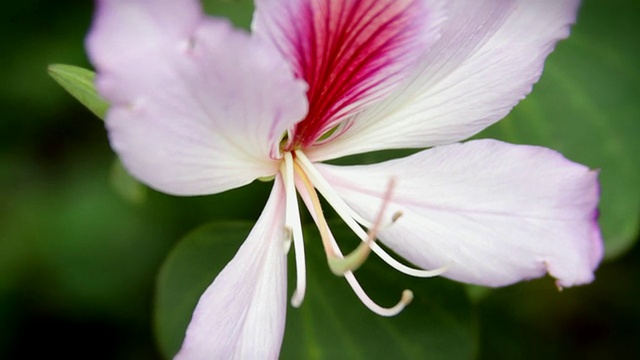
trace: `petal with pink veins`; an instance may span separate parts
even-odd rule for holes
[[[249,235],[235,256],[218,275],[201,297],[191,319],[183,345],[175,359],[195,360],[202,359],[277,359],[282,341],[285,323],[287,299],[286,253],[284,249],[285,229],[284,222],[285,214],[285,196],[282,178],[277,175],[273,190],[262,214]]]
[[[444,19],[442,0],[257,0],[253,28],[255,34],[268,40],[288,59],[297,76],[305,80],[309,85],[308,95],[310,107],[307,117],[295,127],[293,146],[307,147],[346,117],[390,93],[416,64],[418,57],[439,37],[439,28]]]
[[[388,214],[403,213],[396,222],[380,230],[379,237],[382,242],[415,265],[428,269],[451,265],[443,276],[459,281],[488,286],[501,286],[541,276],[548,272],[563,287],[587,283],[593,280],[593,273],[602,257],[603,245],[597,221],[597,202],[600,195],[596,172],[566,159],[556,152],[542,147],[513,145],[491,140],[479,140],[466,143],[436,147],[405,158],[367,166],[337,166],[318,164],[317,169],[352,208],[366,219],[373,220],[390,178],[395,177],[396,183]]]
[[[307,109],[306,84],[294,78],[288,65],[278,52],[264,42],[232,28],[227,21],[204,17],[196,1],[102,0],[99,4],[94,26],[87,40],[89,55],[97,70],[97,83],[100,93],[113,104],[106,119],[110,142],[128,170],[140,180],[163,192],[179,195],[196,195],[216,193],[247,184],[258,177],[274,175],[278,169],[279,144],[285,131],[305,116]]]
[[[449,19],[444,25],[441,39],[421,58],[421,64],[406,83],[384,100],[365,110],[352,119],[345,133],[331,142],[322,145],[306,153],[315,160],[323,160],[353,154],[389,148],[418,148],[446,144],[466,139],[506,116],[513,107],[528,94],[541,75],[545,59],[559,41],[569,35],[570,26],[575,21],[579,0],[459,0],[450,2]]]

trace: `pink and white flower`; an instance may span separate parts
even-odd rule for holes
[[[299,307],[305,295],[305,259],[297,196],[298,193],[318,224],[331,270],[345,277],[363,303],[376,313],[387,316],[397,313],[411,300],[411,291],[405,291],[396,307],[380,308],[360,287],[353,272],[372,250],[393,268],[415,277],[441,275],[461,282],[497,287],[550,274],[561,288],[590,282],[602,255],[602,242],[597,221],[598,173],[542,147],[513,145],[491,140],[462,141],[504,117],[530,90],[542,72],[544,60],[560,39],[566,38],[576,15],[579,0],[257,0],[252,34],[234,29],[227,21],[205,16],[197,0],[101,0],[86,46],[96,70],[99,92],[113,104],[105,120],[111,144],[131,173],[154,189],[174,195],[199,195],[219,193],[264,178],[274,178],[274,187],[260,218],[239,251],[200,298],[178,358],[277,358],[282,340],[287,300],[286,255],[293,242],[298,277],[291,304]],[[323,217],[318,191],[364,243],[352,253],[344,257]],[[395,148],[430,148],[408,157],[367,166],[334,166],[320,162],[358,153]],[[375,237],[416,266],[412,269],[400,263],[373,241]]]

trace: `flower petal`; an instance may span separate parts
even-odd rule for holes
[[[294,78],[286,61],[266,43],[234,29],[225,21],[204,17],[195,1],[102,0],[99,5],[94,25],[87,41],[89,53],[98,73],[97,83],[100,92],[113,104],[105,120],[112,146],[132,174],[156,189],[172,194],[185,195],[211,194],[249,183],[258,177],[276,173],[280,139],[289,127],[304,117],[307,109],[305,83]]]
[[[195,310],[180,352],[176,355],[176,359],[277,359],[284,332],[286,309],[286,254],[284,248],[284,225],[285,197],[282,179],[278,174],[273,190],[262,214],[246,240],[236,255],[220,273],[201,297]]]
[[[541,75],[545,59],[559,40],[568,36],[570,25],[574,22],[579,0],[459,0],[451,2],[450,18],[444,27],[442,37],[426,54],[412,80],[384,100],[356,116],[348,130],[332,142],[318,148],[315,154],[310,154],[316,161],[369,151],[392,148],[416,148],[447,144],[465,139],[504,117],[523,98],[528,94]]]
[[[290,61],[295,73],[310,85],[308,94],[310,109],[307,118],[296,126],[294,143],[306,148],[345,117],[388,94],[405,78],[419,56],[437,39],[444,17],[440,0],[257,0],[253,27],[256,34],[269,40]]]
[[[549,274],[557,279],[559,286],[571,286],[592,281],[594,271],[602,257],[603,246],[597,221],[597,205],[599,194],[596,172],[566,159],[556,152],[542,147],[512,145],[492,140],[480,140],[461,144],[454,144],[426,150],[409,157],[368,166],[339,167],[319,164],[317,168],[349,205],[368,220],[374,219],[389,179],[395,176],[397,185],[389,207],[389,215],[399,211],[403,214],[396,222],[380,231],[380,240],[406,259],[425,269],[434,269],[451,263],[450,269],[442,276],[469,283],[491,286],[500,286]]]

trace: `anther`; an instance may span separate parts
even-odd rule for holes
[[[300,307],[304,299],[304,293],[299,293],[301,292],[297,289],[296,289],[293,294],[291,300],[291,304],[293,307],[298,308]]]
[[[414,295],[412,291],[408,289],[405,289],[402,293],[401,301],[405,306],[411,303],[414,297]]]

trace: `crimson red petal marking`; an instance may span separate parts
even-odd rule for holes
[[[316,140],[346,117],[389,92],[423,50],[422,31],[429,20],[428,12],[422,0],[311,0],[300,2],[300,7],[296,9],[288,8],[290,21],[295,23],[285,34],[291,48],[289,54],[298,76],[308,82],[309,113],[305,119],[296,125],[290,146],[303,148],[313,144]]]

